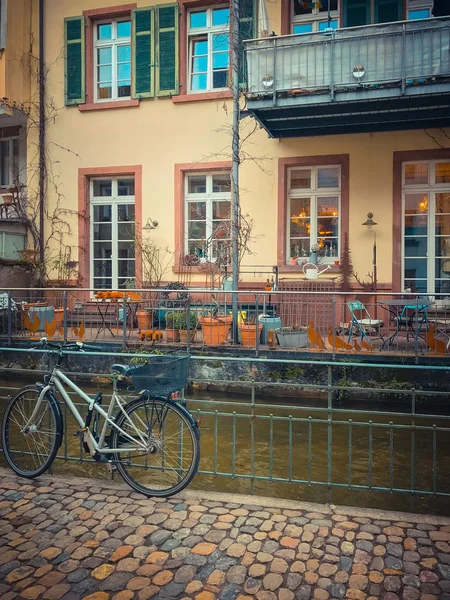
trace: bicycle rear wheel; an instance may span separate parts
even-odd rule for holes
[[[38,386],[30,385],[21,389],[11,398],[4,415],[2,426],[2,443],[5,457],[9,465],[18,475],[28,478],[34,478],[45,472],[51,465],[56,455],[61,442],[62,434],[62,424],[61,415],[53,398],[48,394],[44,397],[34,420],[25,428],[35,408],[40,392]]]
[[[200,456],[199,430],[193,423],[188,412],[177,404],[163,399],[149,399],[141,397],[125,406],[126,415],[121,412],[115,423],[131,438],[131,440],[113,428],[110,439],[110,447],[118,450],[113,459],[119,472],[123,478],[133,489],[148,496],[167,497],[179,492],[189,484],[197,472]]]

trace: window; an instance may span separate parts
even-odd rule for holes
[[[188,14],[188,47],[189,65],[188,69],[189,79],[189,92],[211,91],[223,89],[229,87],[229,47],[230,43],[229,28],[229,7],[218,7],[196,11],[191,10]]]
[[[407,7],[407,20],[414,20],[430,18],[432,17],[431,11],[433,2],[432,0],[408,0]]]
[[[112,20],[105,22],[96,22],[95,27],[94,49],[95,79],[94,85],[96,101],[127,99],[131,98],[131,21],[127,20]]]
[[[135,206],[134,202],[135,186],[134,178],[125,176],[121,178],[100,178],[92,179],[90,183],[91,213],[91,286],[96,289],[124,289],[129,281],[134,286],[135,270]]]
[[[339,19],[338,4],[338,0],[319,0],[314,2],[299,0],[293,0],[292,5],[293,9],[292,22],[292,31],[294,34],[309,33],[320,31],[324,31],[329,28],[334,29],[338,28]],[[330,2],[330,13],[331,19],[328,23],[328,2]]]
[[[186,204],[185,215],[185,250],[186,254],[194,254],[204,261],[221,259],[228,263],[230,246],[231,206],[231,189],[229,172],[206,174],[190,174],[185,177],[185,200]]]
[[[0,232],[0,257],[8,259],[16,260],[20,258],[20,252],[25,249],[25,235],[6,232]]]
[[[289,168],[288,173],[288,238],[287,256],[291,258],[296,257],[309,257],[311,248],[315,244],[319,245],[324,262],[330,262],[339,258],[340,238],[340,218],[341,180],[340,166],[328,166],[301,168]]]
[[[409,162],[403,163],[403,270],[402,285],[403,289],[410,287],[413,291],[427,293],[450,293],[450,161],[436,160],[434,161]]]
[[[0,186],[11,186],[18,182],[19,168],[19,138],[17,137],[0,140]]]
[[[343,0],[343,23],[345,27],[361,26],[373,23],[387,23],[402,20],[403,16],[403,0]]]

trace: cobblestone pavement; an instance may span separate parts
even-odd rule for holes
[[[44,477],[33,481],[19,479],[0,469],[0,600],[24,599],[29,600],[145,600],[152,598],[243,600],[327,600],[331,598],[402,600],[450,600],[450,519],[408,514],[295,503],[280,500],[190,492],[168,500],[148,499],[115,482]]]

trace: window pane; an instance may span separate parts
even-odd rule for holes
[[[412,258],[410,259],[405,259],[404,264],[404,278],[408,279],[427,278],[427,259],[425,258],[422,259],[418,258]]]
[[[0,185],[10,185],[10,165],[9,144],[9,140],[0,142],[0,164],[1,178]]]
[[[338,235],[338,218],[319,218],[317,224],[318,236],[323,237],[333,236],[334,237]]]
[[[294,15],[298,15],[311,14],[312,12],[312,3],[308,2],[304,2],[303,0],[293,0]]]
[[[443,213],[446,214],[450,213],[450,193],[437,193],[435,197],[435,210],[437,214]]]
[[[112,281],[109,277],[109,279],[105,278],[94,278],[93,282],[94,284],[94,288],[97,289],[111,289],[112,287]]]
[[[213,56],[213,69],[227,69],[229,65],[229,53],[227,52],[225,53],[214,53]]]
[[[193,193],[197,194],[202,193],[206,193],[206,176],[189,176],[188,181],[188,193],[192,194]]]
[[[420,215],[416,216],[405,216],[405,235],[427,235],[427,215]]]
[[[230,13],[229,8],[224,8],[220,9],[217,9],[213,10],[212,23],[213,26],[225,25],[229,25],[229,19]]]
[[[310,240],[308,236],[304,239],[299,239],[291,240],[290,247],[290,257],[308,257],[310,253]]]
[[[119,82],[130,82],[131,80],[131,65],[128,63],[122,63],[118,65],[117,72],[117,78]]]
[[[111,222],[112,209],[111,205],[93,205],[94,215],[94,222]]]
[[[127,278],[134,277],[135,273],[135,260],[118,260],[118,276],[121,278]]]
[[[206,73],[201,75],[193,75],[192,78],[191,90],[194,91],[199,91],[206,90],[207,88],[207,77]]]
[[[112,277],[112,260],[94,260],[94,277]]]
[[[328,10],[328,0],[321,0],[321,2],[319,2],[319,12],[327,12]],[[337,10],[338,8],[338,0],[330,0],[330,11]]]
[[[98,80],[100,84],[107,83],[105,84],[110,84],[112,80],[112,67],[110,66],[100,66],[98,69]]]
[[[405,194],[405,214],[428,214],[428,194]]]
[[[430,18],[431,14],[430,13],[430,9],[414,9],[408,11],[408,19],[411,20]]]
[[[108,40],[112,39],[112,25],[113,24],[110,23],[106,24],[101,24],[97,26],[97,39],[100,40]]]
[[[120,83],[118,86],[118,97],[122,98],[131,96],[131,88],[130,83]]]
[[[117,23],[117,37],[119,38],[128,37],[128,39],[131,35],[131,25],[130,21],[126,21],[122,22]]]
[[[94,258],[103,258],[110,259],[112,255],[112,246],[111,242],[94,242]]]
[[[317,200],[317,212],[318,216],[334,217],[338,215],[338,209],[339,201],[338,197],[319,197]]]
[[[206,27],[206,11],[203,11],[199,12],[191,12],[190,15],[190,27],[193,28],[199,28]]]
[[[208,68],[208,58],[207,56],[203,56],[198,58],[193,58],[193,67],[192,72],[195,73],[206,73]]]
[[[291,199],[290,230],[290,237],[302,237],[310,235],[310,198],[306,199]]]
[[[227,201],[220,202],[213,202],[213,219],[231,219],[231,202]]]
[[[436,166],[436,183],[450,183],[450,162],[445,162],[447,163],[437,163]]]
[[[293,34],[298,34],[311,33],[313,29],[312,23],[304,23],[300,24],[295,24],[293,30]]]
[[[93,229],[93,234],[94,240],[111,240],[112,238],[112,232],[111,225],[109,224],[94,224]]]
[[[338,238],[326,237],[319,237],[318,242],[319,246],[325,257],[335,257],[339,256],[339,249]]]
[[[134,222],[135,212],[135,205],[133,204],[118,205],[118,222]]]
[[[404,251],[405,257],[426,257],[427,253],[427,237],[410,237],[406,236],[404,242]]]
[[[213,238],[218,239],[229,239],[231,235],[231,223],[228,219],[223,221],[213,221],[213,229],[212,234]]]
[[[214,71],[213,74],[213,88],[216,89],[220,88],[224,88],[228,86],[228,70],[224,70],[226,71]]]
[[[290,189],[307,189],[311,188],[311,170],[291,170],[290,185]]]
[[[129,179],[118,179],[118,196],[134,196],[135,192],[135,186],[134,177]],[[134,211],[134,204],[129,206],[133,206]]]
[[[3,258],[12,259],[17,259],[19,256],[19,252],[25,249],[25,236],[21,235],[14,234],[4,233],[4,247]]]
[[[202,221],[190,221],[188,224],[188,237],[191,239],[206,239],[206,223]]]
[[[13,158],[12,171],[13,183],[17,183],[18,181],[20,166],[19,161],[20,163],[20,146],[18,137],[12,140],[13,146]]]
[[[339,168],[318,168],[318,188],[334,188],[339,187]]]
[[[98,98],[101,99],[107,99],[112,98],[112,88],[110,83],[102,83],[97,86],[97,90]]]
[[[435,252],[437,257],[450,257],[450,237],[437,237],[435,240]]]
[[[188,220],[206,220],[206,203],[202,202],[188,202]]]
[[[229,34],[217,34],[213,36],[213,41],[212,46],[213,52],[217,52],[221,51],[224,52],[228,52],[229,48]]]
[[[297,198],[295,199],[291,199],[290,204],[290,215],[291,219],[296,218],[302,218],[310,216],[310,198]]]
[[[98,61],[98,65],[110,65],[112,62],[112,49],[111,47],[107,47],[105,48],[99,48],[97,52]]]
[[[117,58],[118,62],[130,62],[131,60],[131,49],[130,45],[121,45],[117,47]]]
[[[118,257],[122,259],[125,258],[134,258],[135,256],[135,246],[134,242],[118,242]]]
[[[206,258],[207,256],[206,246],[204,242],[200,242],[192,240],[188,240],[188,253],[199,257],[200,258]]]
[[[424,163],[422,164],[416,163],[418,164],[405,164],[405,184],[409,185],[428,184],[428,164]]]
[[[93,180],[93,193],[94,197],[98,197],[111,196],[112,194],[112,184],[111,180]]]
[[[213,177],[213,192],[230,192],[231,186],[230,176],[227,172],[227,174],[215,175]]]
[[[133,224],[131,223],[119,223],[118,226],[118,239],[121,240],[130,240],[134,239],[134,233],[135,229]]]
[[[324,21],[319,23],[319,31],[324,31],[327,29],[337,29],[338,25],[338,24],[337,20],[331,20],[328,24],[328,21]]]

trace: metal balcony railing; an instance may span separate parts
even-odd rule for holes
[[[251,98],[258,95],[273,96],[275,102],[279,93],[293,93],[301,95],[329,93],[333,100],[334,92],[370,90],[379,92],[381,88],[395,88],[403,94],[408,87],[431,85],[450,78],[450,17],[409,21],[332,30],[317,33],[267,38],[245,42],[248,74],[247,81],[247,95]]]

